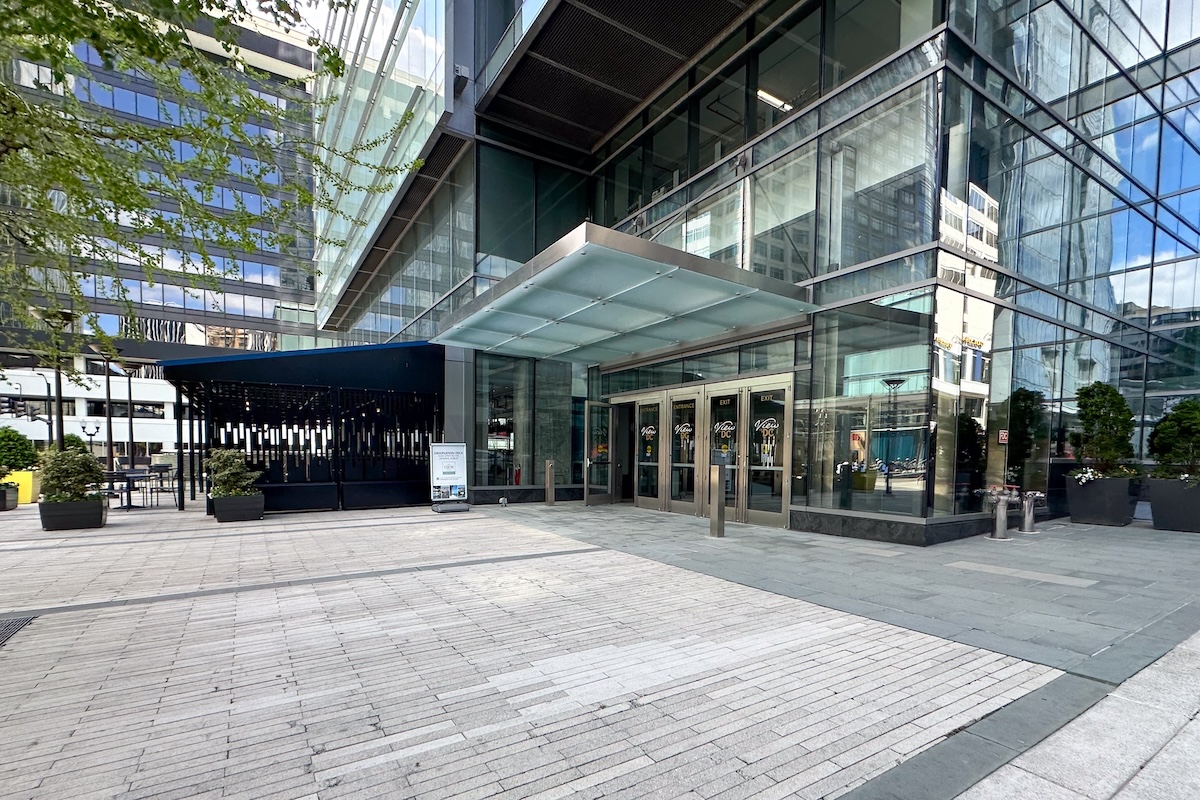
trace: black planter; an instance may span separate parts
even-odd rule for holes
[[[1066,476],[1065,486],[1071,521],[1075,523],[1112,526],[1126,526],[1132,522],[1137,500],[1130,478],[1101,478],[1081,485],[1074,477]]]
[[[1176,479],[1151,479],[1149,483],[1149,491],[1153,522],[1155,529],[1193,532],[1200,532],[1200,486],[1193,487],[1187,482]]]
[[[53,503],[39,502],[39,512],[43,530],[48,531],[99,528],[104,526],[107,520],[108,506],[105,500],[87,500],[83,501]]]
[[[6,511],[15,509],[18,505],[19,493],[18,487],[14,486],[5,486],[0,488],[0,511]]]
[[[264,515],[264,494],[244,496],[222,497],[212,498],[213,513],[218,522],[229,522],[248,521],[262,519]]]

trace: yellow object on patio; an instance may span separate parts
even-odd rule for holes
[[[18,504],[28,504],[36,502],[40,493],[40,475],[34,471],[27,470],[23,471],[15,471],[9,474],[6,480],[16,483],[18,487]]]

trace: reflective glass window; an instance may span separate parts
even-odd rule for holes
[[[940,13],[941,4],[930,0],[832,0],[829,7],[827,50],[829,61],[826,68],[826,86],[830,88],[841,84],[899,49],[901,45],[913,42],[933,27]]]
[[[820,13],[818,9],[810,9],[794,23],[789,23],[760,47],[757,54],[757,79],[756,96],[752,99],[756,112],[756,132],[763,132],[792,112],[814,101],[820,94]]]

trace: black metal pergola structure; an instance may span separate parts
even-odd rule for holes
[[[443,439],[444,348],[421,342],[264,354],[237,355],[162,362],[165,376],[176,388],[177,454],[180,475],[190,475],[190,499],[208,494],[200,479],[203,456],[214,449],[229,448],[244,451],[252,468],[264,472],[259,481],[268,511],[377,508],[429,503],[428,445]],[[179,508],[185,505],[182,486],[178,496]],[[184,449],[186,423],[189,448]]]

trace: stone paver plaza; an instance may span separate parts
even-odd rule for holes
[[[277,516],[259,522],[220,526],[196,511],[113,515],[104,530],[45,534],[29,507],[5,514],[0,525],[0,621],[34,618],[0,647],[0,736],[7,744],[0,765],[0,797],[322,797],[688,797],[692,798],[902,796],[906,766],[925,774],[982,725],[1004,726],[996,712],[1055,702],[1054,687],[1100,687],[1063,719],[1033,720],[1046,735],[1112,689],[1077,664],[1077,674],[973,643],[932,614],[903,628],[865,607],[858,614],[799,584],[787,592],[780,572],[770,590],[669,563],[679,549],[727,556],[717,564],[745,563],[746,547],[776,550],[762,574],[791,568],[798,582],[843,578],[846,606],[857,603],[853,575],[838,568],[844,561],[903,575],[951,562],[981,564],[980,585],[1046,586],[1085,599],[1101,580],[988,563],[987,545],[975,540],[957,548],[920,550],[731,525],[729,540],[703,540],[706,521],[625,509],[566,508],[512,507],[439,517],[426,509]],[[1160,586],[1163,615],[1191,602]],[[965,766],[965,788],[1024,748],[987,767]],[[1017,759],[993,780],[1025,778]],[[998,748],[1008,740],[985,731],[974,738]]]

